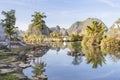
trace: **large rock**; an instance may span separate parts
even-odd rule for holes
[[[60,32],[62,35],[63,36],[68,36],[69,35],[66,29],[65,28],[61,28]]]
[[[57,32],[61,34],[63,36],[68,36],[68,34],[67,29],[63,28],[61,28],[58,24],[56,27],[52,27],[50,28],[50,32]]]
[[[49,28],[45,25],[44,25],[42,30],[38,29],[37,30],[34,26],[30,25],[27,31],[28,34],[32,34],[45,35],[49,35],[50,33],[50,32]]]
[[[25,63],[21,62],[19,65],[19,67],[24,68],[25,68],[32,66],[28,63]]]
[[[13,73],[14,71],[15,70],[8,68],[10,69],[0,69],[0,74],[4,74]]]
[[[51,27],[50,30],[52,32],[60,32],[60,28],[61,29],[59,25],[55,26],[57,27]]]
[[[96,22],[102,23],[102,25],[106,27],[106,26],[100,19],[94,18],[89,18],[83,21],[78,21],[72,24],[70,28],[68,30],[69,35],[70,34],[75,33],[79,34],[80,32],[84,32],[85,30],[86,25],[87,26],[91,26],[93,21],[98,21]]]

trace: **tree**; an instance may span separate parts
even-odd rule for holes
[[[33,17],[31,26],[34,27],[35,31],[36,31],[35,34],[40,34],[40,30],[41,32],[44,28],[45,24],[44,18],[45,18],[47,17],[43,14],[45,13],[35,12],[34,15],[31,16]]]
[[[55,31],[50,33],[50,37],[55,38],[60,38],[61,36],[62,35],[58,32]]]
[[[15,10],[10,10],[12,11],[9,11],[5,12],[7,11],[2,11],[2,13],[5,17],[5,19],[2,19],[2,23],[5,28],[4,27],[6,35],[10,36],[9,37],[9,47],[11,50],[11,43],[10,45],[11,40],[11,36],[16,33],[16,29],[15,24],[16,20],[15,15]]]
[[[86,39],[85,38],[88,38],[87,41],[90,45],[96,44],[100,44],[102,37],[103,33],[106,31],[106,27],[102,26],[102,23],[98,23],[97,21],[93,21],[92,25],[91,26],[87,26],[86,28],[86,32],[87,32],[85,36],[83,40],[83,44]],[[86,42],[85,41],[85,43],[86,43]]]

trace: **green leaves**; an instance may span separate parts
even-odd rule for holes
[[[8,35],[13,35],[15,32],[15,27],[16,29],[15,24],[16,20],[15,15],[15,10],[10,10],[12,11],[9,11],[5,12],[7,11],[2,11],[2,13],[5,17],[6,18],[1,20],[3,25],[5,28],[5,33]]]
[[[86,33],[88,34],[84,35],[90,38],[87,40],[87,42],[89,45],[95,45],[93,44],[97,45],[95,44],[100,44],[102,37],[103,33],[106,31],[106,27],[102,26],[102,23],[98,23],[97,21],[93,21],[92,25],[91,26],[87,26],[86,29]],[[83,43],[87,43],[86,42],[83,41]],[[82,39],[85,40],[87,39]],[[84,38],[86,38],[85,36]]]
[[[35,27],[37,29],[43,30],[45,28],[43,27],[45,24],[44,18],[45,18],[47,17],[43,14],[45,13],[35,12],[33,16],[32,14],[33,19],[32,22],[33,27]]]

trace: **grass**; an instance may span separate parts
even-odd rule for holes
[[[16,75],[10,74],[6,74],[8,75],[3,75],[1,76],[0,74],[0,80],[18,80],[20,79],[15,76]]]

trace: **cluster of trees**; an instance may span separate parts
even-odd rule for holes
[[[23,40],[27,42],[34,43],[41,43],[45,37],[45,35],[42,35],[42,34],[44,27],[45,23],[44,18],[45,18],[47,17],[43,14],[45,13],[36,12],[35,11],[33,16],[32,14],[33,19],[31,20],[31,24],[29,25],[30,31],[30,33],[28,32],[27,31],[23,37]]]
[[[117,45],[118,47],[120,44],[120,39],[118,37],[120,36],[118,32],[118,34],[116,34],[116,30],[113,31],[109,31],[109,33],[114,32],[115,35],[108,35],[107,29],[106,27],[101,24],[103,23],[98,23],[97,21],[93,21],[92,25],[88,26],[87,25],[85,31],[86,31],[84,35],[77,34],[73,34],[69,35],[69,41],[82,41],[82,44],[85,45],[100,45],[104,47],[109,46],[113,46],[113,47]],[[38,43],[43,41],[45,37],[46,36],[42,34],[42,33],[44,29],[45,24],[45,20],[44,20],[46,17],[44,13],[38,12],[34,12],[33,16],[32,14],[33,20],[32,18],[31,23],[29,27],[31,28],[31,33],[26,32],[24,36],[23,35],[23,40],[29,42],[36,42]],[[15,10],[10,10],[12,11],[2,11],[2,14],[6,17],[3,19],[1,19],[2,23],[5,28],[4,27],[6,35],[10,36],[9,37],[9,46],[10,44],[11,38],[15,33],[16,35],[16,31],[17,27],[15,27],[16,19],[15,14]],[[53,32],[51,33],[50,33],[49,37],[52,38],[62,38],[62,34],[58,32]],[[120,31],[117,30],[119,33]]]
[[[69,41],[81,41],[83,37],[81,34],[73,34],[69,35]]]
[[[110,32],[111,32],[110,29],[108,33],[107,30],[107,28],[103,26],[102,27],[102,23],[99,23],[97,22],[95,20],[91,26],[87,26],[85,32],[86,30],[86,32],[83,37],[82,44],[82,45],[91,46],[98,45],[96,46],[107,47],[119,47],[120,45],[120,39],[118,39],[118,36],[119,34],[116,35],[117,32],[116,32],[111,35]]]
[[[43,42],[45,37],[45,35],[40,35],[30,34],[32,35],[25,34],[23,38],[24,41],[26,42],[39,44]]]

